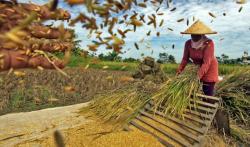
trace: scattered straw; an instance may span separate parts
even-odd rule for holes
[[[250,126],[250,75],[250,69],[247,68],[243,70],[238,70],[229,75],[222,81],[218,83],[217,87],[217,91],[216,95],[220,97],[222,97],[224,107],[230,112],[230,117],[235,120],[244,124]]]
[[[149,95],[148,95],[137,89],[130,86],[126,86],[128,87],[120,89],[114,91],[96,96],[93,101],[92,101],[88,107],[83,108],[82,112],[90,111],[94,112],[94,114],[101,118],[105,122],[110,122],[115,124],[120,127],[127,123],[130,119],[134,117],[137,113],[150,99]]]

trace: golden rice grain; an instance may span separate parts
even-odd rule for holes
[[[80,147],[84,146],[89,147],[87,146],[96,147],[106,147],[127,146],[136,147],[140,146],[143,147],[143,146],[148,147],[163,147],[163,145],[150,135],[141,131],[137,129],[130,131],[126,131],[112,132],[112,130],[113,126],[108,124],[104,124],[99,120],[94,118],[93,120],[83,125],[63,131],[61,131],[65,141],[65,146]],[[33,141],[29,141],[19,144],[18,147],[32,146],[46,146],[55,147],[54,138],[53,139],[53,134],[50,134],[50,136],[45,136],[44,138],[35,140]]]

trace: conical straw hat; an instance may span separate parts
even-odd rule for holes
[[[183,34],[195,34],[199,35],[206,34],[217,34],[217,32],[213,31],[201,21],[199,20],[196,21],[196,22],[189,27],[186,31],[180,33]]]

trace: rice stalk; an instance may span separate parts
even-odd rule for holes
[[[132,118],[134,118],[140,109],[150,100],[150,96],[146,93],[132,86],[128,86],[125,88],[121,88],[107,93],[101,94],[95,97],[88,107],[83,108],[81,112],[93,112],[96,116],[100,118],[106,123],[106,122],[113,123],[115,127],[120,127],[124,125],[129,122]]]
[[[188,66],[184,73],[165,82],[157,91],[152,94],[145,91],[145,83],[142,83],[142,88],[136,88],[130,85],[107,93],[101,94],[95,97],[88,107],[83,108],[81,112],[85,113],[88,112],[93,112],[95,116],[99,117],[101,119],[105,122],[113,123],[115,126],[119,127],[123,126],[136,116],[141,109],[152,99],[155,104],[153,109],[158,110],[159,107],[163,108],[162,113],[163,111],[166,115],[168,114],[181,116],[185,110],[190,104],[195,107],[197,103],[191,103],[190,100],[196,100],[196,94],[199,90],[200,86],[200,82],[197,78],[197,67],[192,66]]]
[[[228,110],[232,119],[235,120],[239,123],[243,123],[248,126],[250,126],[250,75],[250,69],[246,68],[247,69],[243,69],[235,71],[231,74],[227,76],[224,80],[218,83],[217,87],[217,91],[216,95],[222,98],[223,102],[223,106]]]
[[[186,67],[185,72],[180,75],[173,78],[164,83],[160,89],[152,98],[155,104],[154,109],[155,110],[159,110],[159,107],[161,107],[161,111],[165,113],[167,115],[174,115],[181,116],[184,112],[184,110],[189,106],[187,105],[191,104],[190,101],[192,99],[195,101],[197,99],[196,94],[199,91],[200,87],[200,83],[197,77],[197,67],[196,67],[192,65]],[[196,104],[195,103],[191,105],[195,106]]]

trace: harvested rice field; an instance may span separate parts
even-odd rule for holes
[[[80,67],[78,68],[69,68],[64,70],[69,76],[69,78],[64,76],[56,70],[44,70],[44,71],[28,69],[16,70],[8,74],[8,71],[0,73],[0,115],[5,114],[11,112],[16,112],[29,111],[52,107],[70,105],[90,101],[94,95],[118,88],[128,84],[129,79],[126,77],[131,73],[122,71],[113,71],[90,69],[85,69]]]

